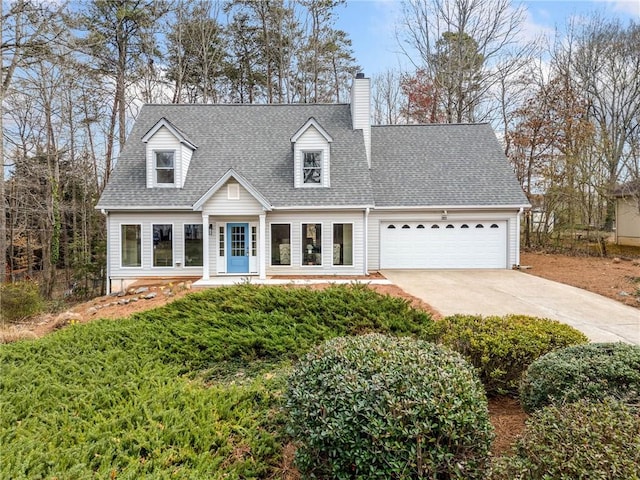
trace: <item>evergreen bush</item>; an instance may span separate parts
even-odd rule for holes
[[[640,404],[640,346],[621,343],[595,343],[567,348],[550,353],[533,362],[524,375],[520,389],[521,403],[525,411],[531,412],[551,403],[569,403],[583,398],[597,400],[610,396],[625,402]]]
[[[585,335],[570,326],[551,320],[521,315],[491,316],[485,317],[478,315],[453,315],[445,318],[439,322],[440,327],[439,342],[462,354],[477,370],[488,396],[502,395],[506,394],[516,396],[521,377],[532,362],[546,353],[571,345],[586,343],[588,339]]]
[[[600,402],[581,400],[572,404],[547,406],[533,414],[512,453],[497,459],[491,469],[490,480],[605,479],[640,479],[640,417],[637,410],[610,398]]]
[[[290,377],[285,400],[289,429],[298,444],[296,462],[304,478],[371,479],[415,478],[470,479],[483,478],[494,430],[489,421],[486,397],[473,369],[460,355],[441,346],[408,338],[395,338],[377,334],[363,336],[337,338],[326,342],[307,355],[298,365]]]
[[[0,319],[11,323],[23,320],[42,311],[45,305],[45,303],[40,293],[38,285],[34,282],[28,281],[19,281],[21,282],[6,283],[0,284]]]

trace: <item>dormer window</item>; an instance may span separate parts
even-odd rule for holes
[[[306,185],[320,185],[322,182],[322,151],[303,151],[303,183]]]
[[[142,137],[142,142],[146,144],[145,150],[146,166],[146,188],[162,187],[179,189],[184,187],[189,167],[193,154],[197,148],[179,128],[163,117]]]
[[[293,148],[294,168],[294,188],[301,188],[312,187],[325,188],[330,187],[330,162],[332,137],[328,133],[314,118],[310,118],[291,138]]]
[[[175,151],[155,151],[155,158],[156,182],[158,186],[165,185],[173,185],[175,181],[175,164],[174,159],[175,155]]]

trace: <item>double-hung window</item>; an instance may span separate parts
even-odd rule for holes
[[[303,183],[306,185],[322,185],[322,151],[303,151]]]
[[[155,151],[155,159],[156,181],[156,185],[173,185],[175,181],[175,151]]]

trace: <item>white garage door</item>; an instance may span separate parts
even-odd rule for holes
[[[381,222],[380,268],[446,269],[467,268],[471,269],[486,268],[507,268],[507,221],[445,221],[441,222]]]

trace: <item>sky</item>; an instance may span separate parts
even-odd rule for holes
[[[346,5],[338,8],[338,20],[336,26],[349,34],[357,61],[365,75],[369,77],[391,68],[397,68],[403,70],[412,70],[411,63],[400,51],[395,32],[396,21],[400,14],[400,0],[347,0]],[[618,18],[625,22],[631,20],[640,21],[640,0],[529,0],[522,2],[526,10],[526,19],[522,32],[531,39],[543,34],[553,35],[556,26],[561,29],[571,17],[583,15],[596,11],[613,18]]]

